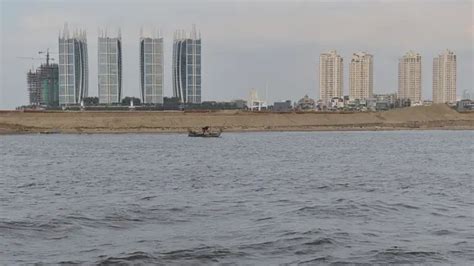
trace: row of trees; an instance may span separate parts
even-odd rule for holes
[[[244,109],[245,106],[238,105],[233,102],[219,102],[211,101],[203,102],[199,104],[184,104],[179,101],[179,98],[171,97],[163,97],[163,104],[142,104],[140,98],[132,97],[127,97],[123,98],[120,104],[116,103],[111,105],[99,104],[99,97],[86,97],[83,101],[85,107],[96,107],[100,108],[110,106],[116,108],[125,108],[129,107],[133,101],[133,106],[138,107],[141,109],[154,109],[177,110],[191,109],[196,110],[203,110],[238,109]]]
[[[140,106],[142,101],[138,98],[134,97],[130,97],[126,96],[128,97],[123,98],[121,103],[119,104],[113,104],[116,105],[130,106],[130,104],[133,100],[133,105],[138,106],[139,104]],[[91,106],[104,105],[99,103],[99,97],[88,97],[84,98],[84,105],[87,106]],[[179,98],[170,97],[172,98],[165,97],[164,99],[163,97],[164,104],[173,104],[171,103],[179,104]],[[150,105],[156,105],[154,104],[147,104]]]

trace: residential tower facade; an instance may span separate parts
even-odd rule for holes
[[[456,54],[450,50],[446,50],[441,54],[433,60],[433,103],[452,103],[456,102],[456,90],[457,68],[457,63]]]
[[[365,52],[358,52],[353,54],[350,64],[349,77],[349,96],[350,100],[360,99],[359,100],[371,98],[373,94],[373,56]]]
[[[328,53],[324,53],[320,55],[320,66],[319,70],[320,90],[320,99],[326,104],[331,101],[331,99],[335,97],[342,98],[343,96],[343,59],[334,49]]]
[[[398,76],[398,99],[409,99],[413,105],[413,103],[422,103],[422,72],[421,55],[412,51],[408,51],[403,57],[399,59],[399,65],[398,67],[399,71]]]

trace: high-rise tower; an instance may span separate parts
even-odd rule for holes
[[[188,36],[184,31],[176,31],[174,36],[173,51],[173,60],[172,64],[173,72],[173,96],[179,98],[181,103],[201,103],[201,37],[196,31],[195,25],[193,25],[193,29]]]
[[[373,93],[373,56],[367,53],[363,52],[357,52],[359,53],[354,53],[350,63],[349,84],[350,89],[349,92],[349,96],[351,100],[360,99],[366,99],[372,97]]]
[[[413,103],[420,103],[422,100],[422,89],[421,84],[422,80],[421,57],[419,54],[412,51],[408,51],[403,57],[399,59],[398,89],[398,99],[409,99]]]
[[[114,38],[108,37],[107,32],[100,32],[98,39],[98,85],[99,103],[104,104],[120,103],[122,96],[122,59],[121,38],[121,34],[119,29],[118,36]]]
[[[332,98],[336,97],[343,98],[343,59],[334,49],[328,53],[324,53],[320,55],[319,82],[320,80],[320,98],[326,105]]]
[[[163,83],[164,79],[163,50],[163,39],[158,33],[154,36],[144,36],[141,33],[140,42],[140,71],[141,99],[143,104],[163,104]]]
[[[447,50],[441,54],[437,57],[433,59],[433,103],[452,103],[456,102],[456,82],[457,76],[456,69],[457,61],[455,53],[449,50]]]
[[[80,104],[83,99],[88,96],[88,58],[86,32],[83,30],[77,30],[70,34],[66,23],[63,31],[59,38],[59,105],[76,104]]]
[[[58,106],[59,102],[59,71],[58,64],[49,64],[49,54],[48,52],[48,59],[45,64],[41,64],[41,66],[35,70],[30,70],[27,74],[28,91],[29,95],[30,105]]]

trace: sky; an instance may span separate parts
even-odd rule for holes
[[[457,53],[458,66],[458,97],[467,89],[474,97],[474,19],[474,5],[472,0],[419,1],[415,0],[355,1],[289,1],[186,0],[165,1],[99,0],[66,1],[0,0],[1,19],[0,24],[0,109],[12,109],[18,106],[28,104],[26,73],[30,68],[40,66],[41,60],[24,59],[19,57],[39,57],[38,52],[49,48],[53,57],[57,57],[59,32],[67,21],[70,31],[77,28],[87,30],[89,61],[89,96],[97,96],[97,40],[99,28],[106,28],[112,37],[120,27],[122,33],[123,75],[124,95],[139,97],[139,41],[140,27],[146,32],[159,29],[164,37],[165,72],[164,91],[165,96],[172,96],[171,67],[173,32],[178,29],[190,31],[193,23],[202,33],[202,100],[219,100],[246,99],[252,87],[257,89],[261,97],[271,102],[289,99],[295,101],[307,94],[314,98],[319,98],[319,54],[335,49],[344,57],[344,93],[348,94],[348,78],[349,64],[352,52],[365,51],[374,55],[374,93],[396,92],[398,85],[398,59],[411,49],[422,55],[422,93],[424,99],[432,99],[432,59],[447,48]]]

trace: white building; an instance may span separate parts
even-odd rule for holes
[[[343,96],[343,59],[334,49],[328,53],[324,53],[320,55],[319,74],[320,99],[324,104],[328,104],[333,97],[342,98]]]
[[[447,49],[445,52],[441,54],[437,57],[433,59],[433,103],[452,103],[456,102],[456,81],[457,77],[456,70],[456,57],[455,53]]]
[[[248,108],[251,110],[256,110],[261,111],[263,107],[264,108],[267,109],[267,104],[265,100],[260,99],[258,95],[258,91],[255,89],[251,89],[247,103]]]
[[[422,80],[422,72],[421,57],[419,54],[412,51],[408,51],[403,57],[399,59],[398,87],[398,95],[400,99],[410,99],[412,104],[418,104],[422,102],[422,88],[421,84]]]
[[[350,100],[371,98],[373,93],[373,56],[365,52],[359,52],[353,54],[350,64],[349,77],[349,88],[350,86],[349,94]]]

